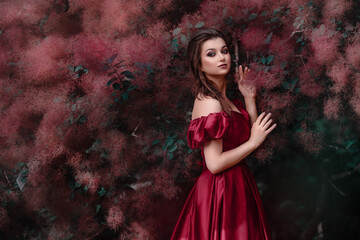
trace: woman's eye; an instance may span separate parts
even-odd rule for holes
[[[214,52],[213,52],[211,52],[206,55],[211,57],[216,55],[215,54]],[[224,49],[223,51],[222,49],[222,53],[227,54],[228,53],[228,49]]]

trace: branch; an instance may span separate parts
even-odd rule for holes
[[[357,172],[358,170],[359,168],[360,170],[360,162],[358,165],[353,168],[353,170],[344,172],[342,173],[332,175],[331,178],[333,180],[338,180],[344,178],[353,174]]]
[[[138,137],[140,137],[134,133],[137,131],[137,130],[139,126],[143,119],[142,118],[132,133],[131,136]]]
[[[4,169],[4,174],[7,180],[7,181],[10,186],[11,188],[12,186],[5,171]]]
[[[234,41],[235,55],[235,60],[234,60],[236,65],[235,72],[238,73],[238,67],[239,55],[238,51],[239,47],[238,49],[238,44],[236,40]]]

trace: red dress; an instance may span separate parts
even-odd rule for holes
[[[223,139],[223,152],[235,148],[248,140],[250,135],[250,126],[249,115],[243,107],[242,103],[237,99],[231,100],[241,113],[231,110],[231,117],[223,111],[214,113],[194,119],[190,123],[187,134],[189,146],[194,149],[201,148],[203,170],[200,176],[198,176],[192,189],[189,194],[172,234],[171,240],[271,240],[264,216],[263,207],[255,180],[251,172],[244,159],[232,167],[214,175],[207,168],[204,160],[203,143],[215,139]]]

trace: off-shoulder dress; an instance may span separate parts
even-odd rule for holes
[[[230,116],[224,111],[214,113],[191,120],[187,133],[188,143],[190,147],[194,149],[201,148],[203,170],[200,176],[195,179],[195,183],[187,198],[176,224],[170,240],[269,240],[271,239],[265,217],[261,199],[259,193],[255,180],[246,162],[246,158],[235,165],[217,174],[212,174],[206,167],[203,149],[203,144],[214,139],[223,139],[223,151],[227,151],[237,147],[248,140],[250,136],[250,121],[248,113],[239,99],[233,99],[232,101],[239,111],[239,112],[232,110]]]

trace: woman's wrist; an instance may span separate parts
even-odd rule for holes
[[[254,101],[255,103],[256,99],[256,95],[254,96],[250,96],[244,97],[244,99],[246,102],[250,102]]]

